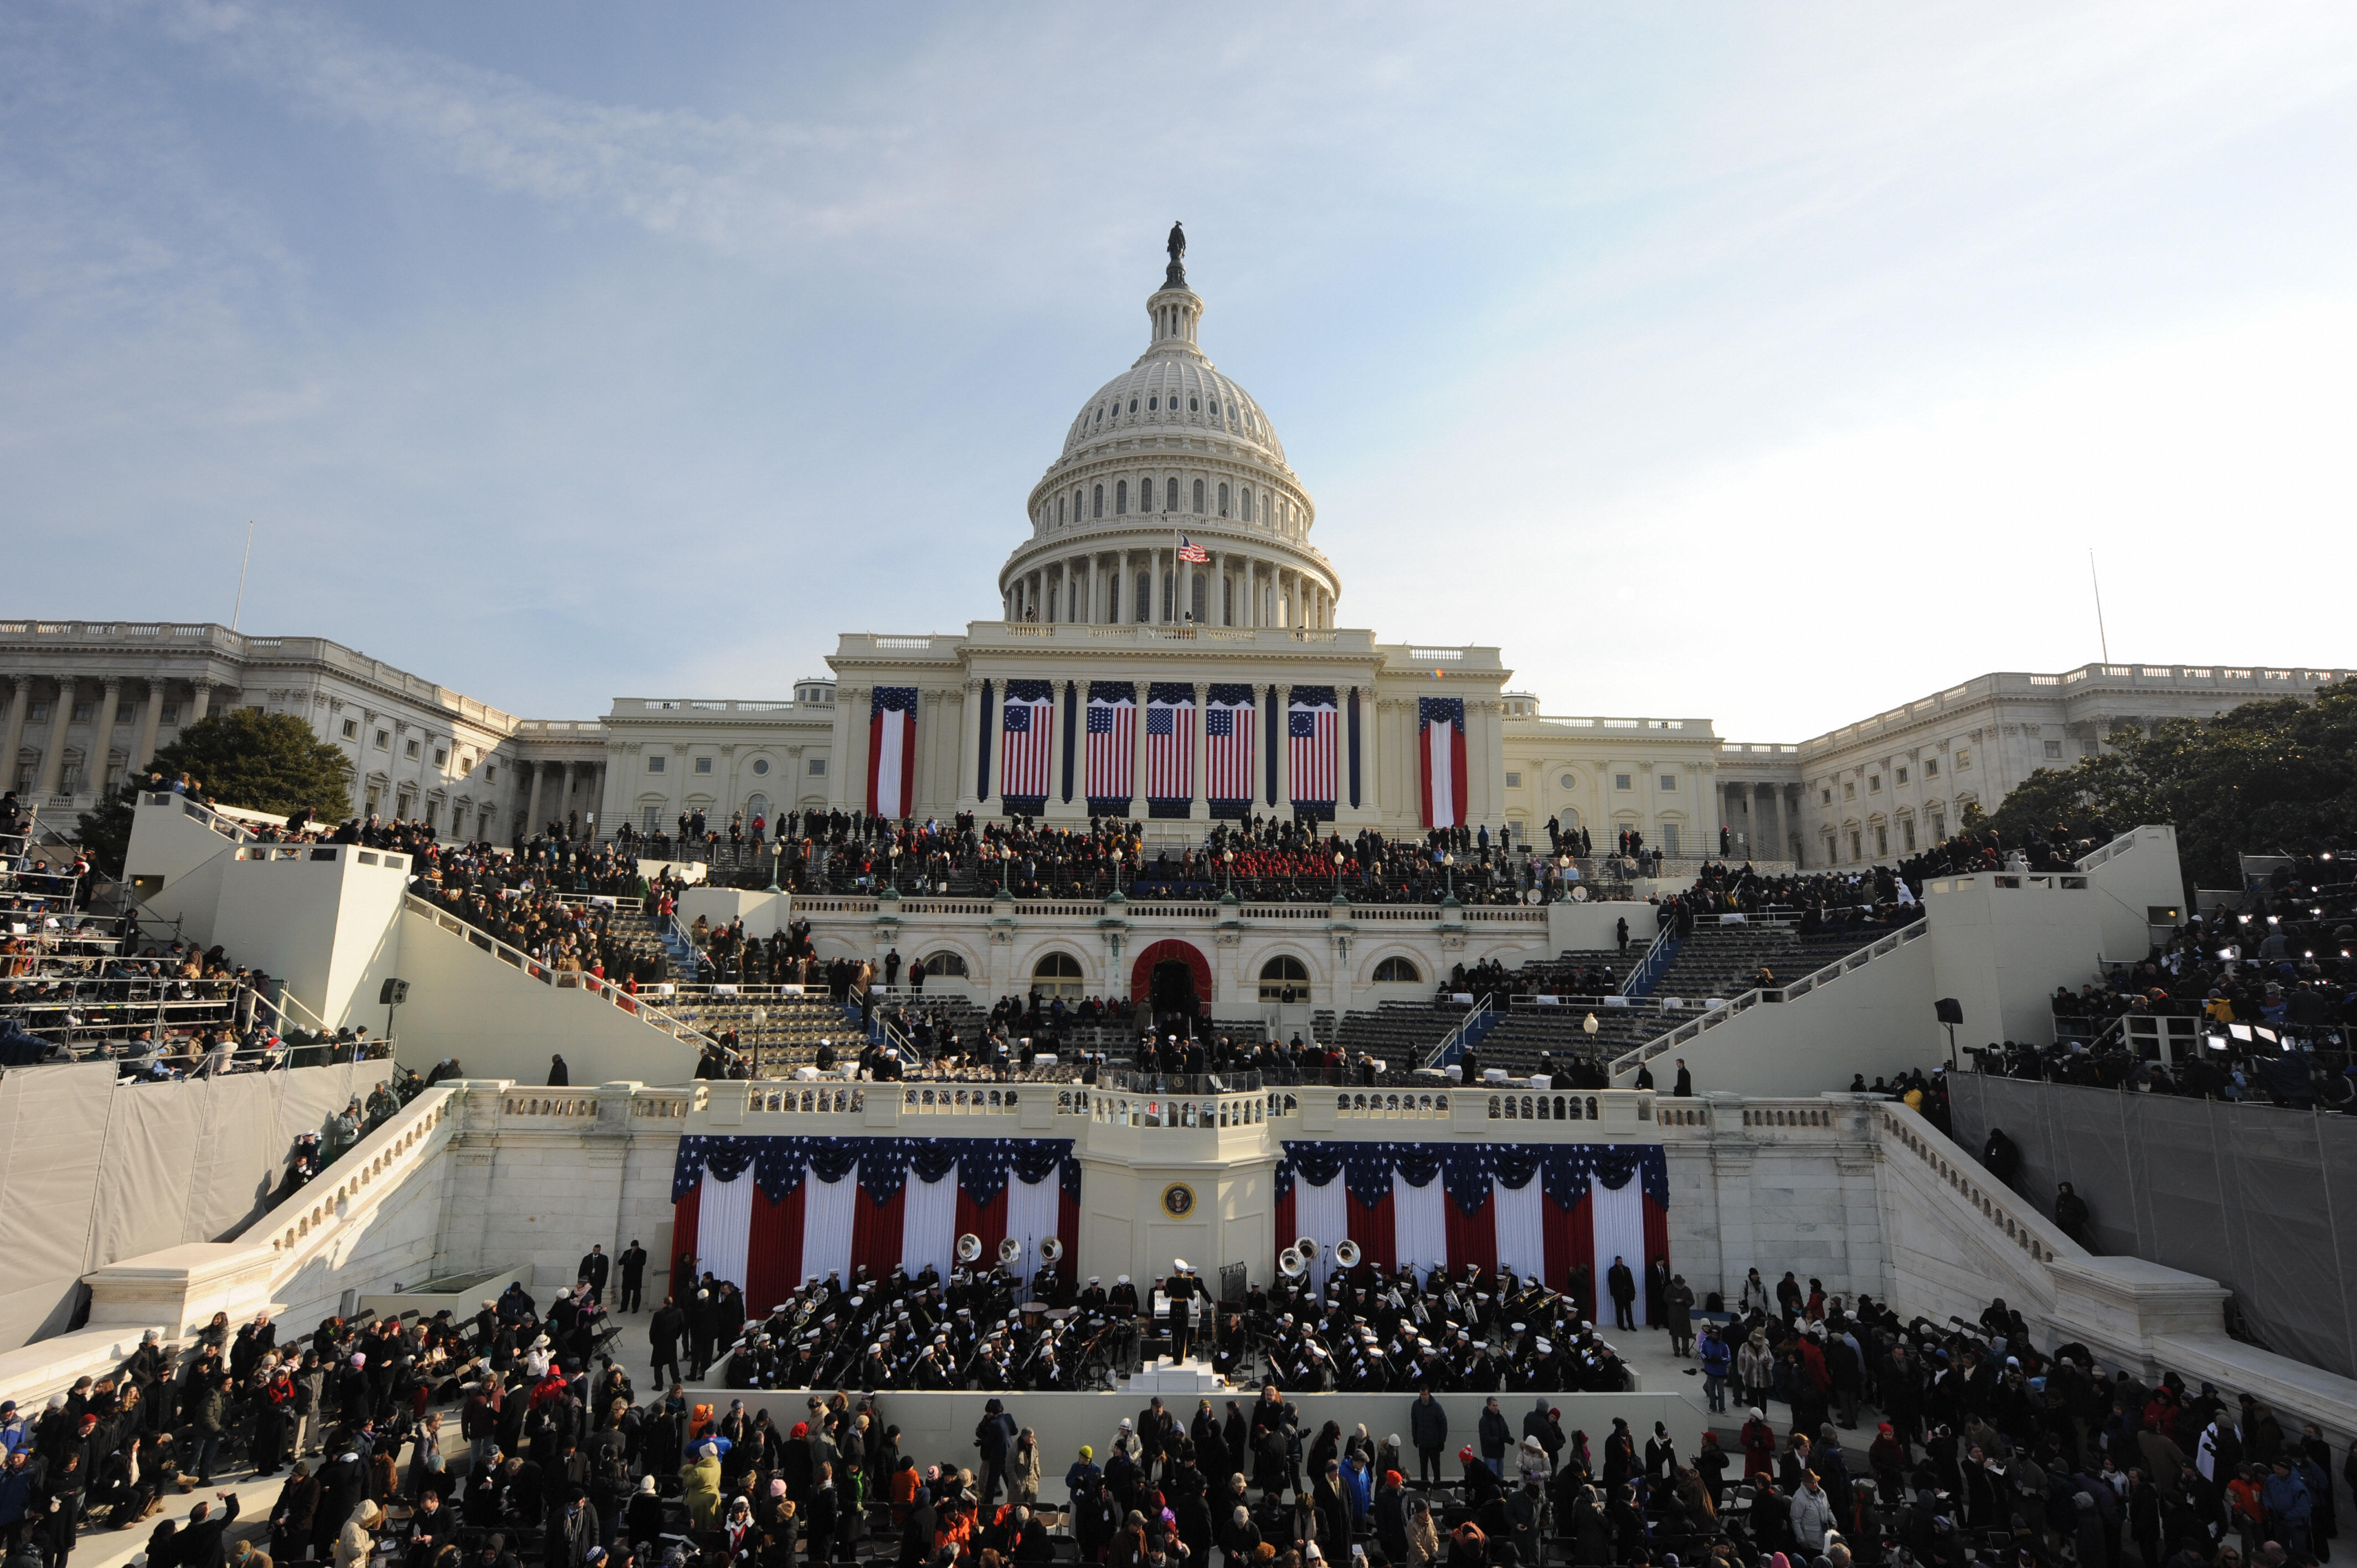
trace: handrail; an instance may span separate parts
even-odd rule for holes
[[[2088,871],[2103,865],[2133,848],[2143,828],[2141,824],[2119,834],[2085,856],[2072,863],[2072,868],[2081,871]]]
[[[185,814],[195,818],[212,831],[240,844],[261,842],[260,835],[234,821],[187,796],[168,790],[142,792],[144,800],[150,805],[168,806],[177,802]]]
[[[656,1006],[644,997],[583,971],[558,970],[505,943],[438,906],[410,893],[404,895],[406,908],[522,972],[526,977],[558,989],[576,989],[597,995],[672,1038],[714,1050],[731,1061],[741,1059],[740,1053],[730,1051],[708,1035]]]
[[[1440,1041],[1419,1067],[1433,1067],[1445,1064],[1452,1048],[1457,1048],[1461,1053],[1463,1036],[1472,1025],[1491,1012],[1491,998],[1486,993],[1477,997],[1474,1006],[1459,1022],[1457,1027]]]
[[[413,1166],[436,1131],[448,1125],[455,1111],[455,1090],[447,1084],[426,1090],[373,1132],[366,1134],[309,1182],[256,1219],[240,1238],[251,1237],[258,1245],[265,1238],[275,1253],[272,1271],[273,1294],[290,1282],[302,1268],[328,1250],[353,1214],[357,1200],[397,1167]]]
[[[1676,943],[1677,922],[1665,919],[1659,923],[1653,940],[1618,989],[1618,994],[1633,996],[1641,994],[1634,989],[1641,979],[1650,986],[1659,969],[1666,964],[1669,948]]]
[[[1706,1013],[1704,1016],[1638,1046],[1612,1061],[1608,1072],[1616,1077],[1695,1038],[1702,1033],[1758,1004],[1768,1002],[1787,1003],[1928,934],[1928,921],[1920,919],[1785,986],[1754,988]]]

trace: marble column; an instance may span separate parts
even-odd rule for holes
[[[523,835],[528,839],[537,834],[543,824],[541,813],[544,780],[547,767],[546,763],[534,763],[531,766],[531,782]]]
[[[1150,689],[1148,683],[1141,682],[1135,685],[1136,710],[1133,728],[1134,746],[1131,805],[1132,812],[1142,813],[1145,809],[1143,799],[1146,793],[1147,772],[1146,747],[1146,703]]]
[[[33,678],[21,674],[12,678],[13,688],[5,725],[5,735],[0,736],[0,790],[16,789],[17,760],[22,743]]]
[[[1195,703],[1194,714],[1191,724],[1192,789],[1189,817],[1195,822],[1208,822],[1208,738],[1205,728],[1208,713],[1208,684],[1199,682],[1194,686]]]
[[[53,700],[49,735],[42,755],[38,789],[43,797],[57,792],[61,787],[68,728],[76,694],[76,682],[69,677],[57,682],[57,695]]]
[[[971,792],[974,784],[978,757],[980,713],[980,682],[970,678],[964,684],[958,740],[958,773],[951,794],[963,811],[976,804],[976,797]]]
[[[161,679],[149,680],[146,699],[143,705],[140,736],[129,764],[134,773],[145,769],[153,758],[157,748],[162,710],[168,684]]]
[[[210,682],[200,679],[192,682],[192,695],[189,724],[200,722],[208,716],[211,699],[211,686]]]
[[[85,789],[94,795],[104,792],[109,783],[108,771],[112,756],[112,737],[114,720],[119,710],[123,682],[121,677],[110,676],[103,679],[102,698],[97,714],[92,743],[87,755],[85,768]]]

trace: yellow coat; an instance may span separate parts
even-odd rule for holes
[[[700,1531],[717,1528],[719,1517],[721,1469],[717,1457],[700,1457],[683,1465],[680,1473],[683,1489],[683,1502],[688,1511],[692,1529]]]

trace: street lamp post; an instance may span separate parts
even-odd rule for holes
[[[897,842],[890,845],[888,852],[888,874],[892,891],[897,897],[899,892],[897,875],[898,864],[902,853],[901,847]]]
[[[1343,868],[1346,863],[1346,855],[1339,849],[1332,857],[1335,869],[1335,889],[1337,897],[1341,897],[1341,882]]]
[[[1455,859],[1453,853],[1445,853],[1442,858],[1447,886],[1447,897],[1450,901],[1454,902],[1453,877],[1453,869]]]
[[[1232,897],[1232,866],[1236,856],[1232,848],[1222,852],[1223,871],[1225,878],[1225,892]]]

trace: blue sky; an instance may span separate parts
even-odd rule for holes
[[[328,635],[527,716],[589,716],[622,694],[779,697],[847,630],[952,630],[996,612],[995,575],[1074,409],[1140,349],[1168,223],[1186,220],[1207,351],[1266,407],[1319,508],[1315,538],[1343,574],[1342,620],[1397,640],[1496,642],[1549,712],[1710,715],[1738,739],[1796,739],[1990,669],[2062,669],[2097,657],[2085,553],[2099,552],[2115,659],[2357,663],[2347,626],[2357,318],[2357,11],[2344,5],[1595,7],[297,5],[27,0],[0,11],[0,501],[15,614],[228,619],[246,521],[259,524],[244,628]]]

